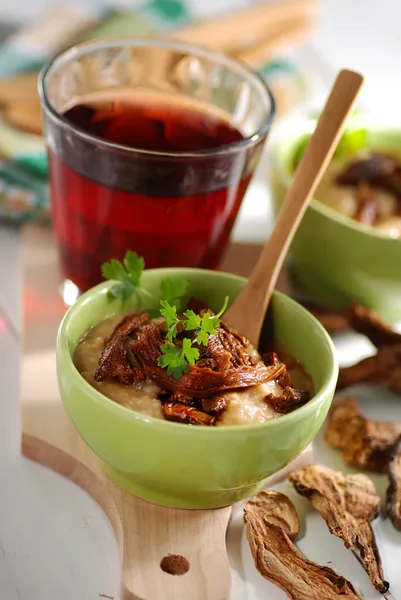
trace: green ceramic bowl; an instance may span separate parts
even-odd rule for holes
[[[255,492],[266,477],[280,470],[299,454],[314,437],[324,421],[332,399],[338,374],[338,367],[331,339],[314,317],[293,300],[279,293],[275,293],[270,308],[276,337],[281,345],[303,364],[312,377],[316,394],[310,402],[292,413],[262,424],[213,428],[191,426],[155,419],[132,411],[108,399],[88,384],[76,370],[72,358],[76,346],[87,330],[108,316],[122,312],[123,306],[120,300],[108,298],[107,293],[110,283],[103,283],[85,293],[67,313],[59,328],[57,343],[57,367],[60,392],[66,410],[85,442],[102,459],[106,473],[118,484],[140,498],[163,505],[188,508],[210,508],[229,505]],[[192,269],[156,269],[143,272],[142,286],[155,296],[160,297],[160,282],[166,276],[179,274],[190,280],[190,293],[203,299],[215,310],[222,305],[225,294],[233,301],[244,285],[246,279],[223,273]],[[145,296],[141,295],[130,299],[124,309],[141,310],[151,307]]]
[[[401,319],[401,240],[391,238],[338,213],[313,198],[303,219],[292,244],[290,255],[291,268],[295,278],[307,292],[324,305],[335,308],[344,308],[352,301],[374,309],[385,317],[393,321]],[[292,167],[294,155],[300,141],[305,135],[313,131],[314,121],[297,118],[288,122],[277,135],[272,147],[272,183],[276,213],[292,180]],[[383,127],[365,117],[359,117],[352,125],[367,127],[367,147],[377,149],[401,152],[401,128]]]

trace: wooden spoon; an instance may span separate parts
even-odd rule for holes
[[[249,341],[257,348],[267,308],[289,247],[310,200],[318,185],[333,155],[345,127],[346,120],[354,105],[363,82],[363,78],[360,74],[343,69],[337,77],[316,128],[296,170],[292,184],[286,195],[273,231],[266,243],[244,289],[226,313],[224,320],[237,330],[248,337]]]

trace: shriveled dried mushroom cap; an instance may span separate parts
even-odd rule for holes
[[[389,485],[386,497],[386,507],[388,515],[394,527],[401,532],[401,435],[394,446],[392,456],[389,465]]]
[[[350,324],[355,330],[369,338],[370,341],[378,348],[384,345],[392,345],[401,343],[401,334],[393,330],[392,325],[373,311],[362,306],[354,305],[351,310],[350,317]]]
[[[284,530],[290,539],[294,540],[297,536],[299,532],[299,519],[293,504],[289,498],[283,494],[272,490],[261,491],[257,496],[248,501],[244,510],[244,518],[246,519],[248,514],[260,518],[265,525],[273,524]]]
[[[328,423],[325,435],[326,441],[334,448],[343,449],[353,434],[355,429],[359,424],[361,416],[361,412],[355,398],[351,396],[348,396],[336,401],[330,410]]]
[[[298,549],[292,540],[298,532],[299,526],[298,517],[294,506],[289,498],[282,494],[274,491],[262,491],[253,499],[248,502],[244,511],[245,528],[247,537],[256,567],[262,576],[281,587],[292,600],[335,600],[340,596],[344,599],[360,600],[362,598],[350,582],[327,566],[320,566],[306,558]]]
[[[395,391],[401,391],[401,343],[397,343],[379,347],[376,354],[363,359],[357,364],[346,367],[340,368],[337,389],[342,389],[360,382],[368,382],[379,385],[383,385]]]
[[[333,447],[342,449],[344,461],[348,464],[362,469],[366,469],[381,473],[387,472],[393,446],[397,437],[401,435],[401,421],[376,421],[365,417],[360,410],[354,397],[345,397],[335,403],[330,412],[328,424],[325,435],[327,442]]]
[[[354,518],[372,520],[377,516],[380,504],[380,498],[371,479],[363,474],[359,474],[345,475],[330,468],[322,465],[311,465],[290,474],[289,478],[298,492],[307,497],[311,496],[318,491],[324,498],[329,499],[344,511],[349,512]]]
[[[292,473],[289,478],[298,493],[308,498],[325,520],[331,533],[339,537],[343,540],[346,547],[352,550],[359,550],[362,563],[376,589],[382,593],[388,591],[389,583],[385,581],[379,552],[370,522],[375,518],[379,510],[380,500],[373,483],[367,476],[362,474],[348,475],[320,465],[312,465]]]

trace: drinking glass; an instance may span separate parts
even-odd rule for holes
[[[53,226],[63,275],[83,292],[102,280],[101,265],[112,258],[122,259],[128,249],[144,257],[147,268],[175,266],[217,268],[226,246],[242,200],[259,158],[274,115],[274,99],[261,78],[238,61],[220,53],[171,40],[129,38],[85,43],[74,46],[54,58],[42,71],[39,81],[46,144],[48,151]]]

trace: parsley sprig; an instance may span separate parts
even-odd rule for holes
[[[178,309],[180,309],[182,305],[182,300],[186,295],[188,290],[189,284],[188,280],[182,277],[178,276],[172,277],[167,277],[162,280],[161,286],[163,297],[171,306],[174,306]]]
[[[207,346],[209,335],[217,335],[217,328],[220,324],[220,318],[224,313],[227,308],[229,298],[226,296],[222,307],[216,315],[212,315],[206,311],[202,317],[191,310],[184,311],[185,321],[183,321],[185,329],[189,331],[198,330],[196,341],[199,345]]]
[[[177,327],[180,322],[180,320],[177,314],[177,310],[175,306],[171,306],[167,300],[161,300],[160,303],[161,308],[159,313],[165,318],[168,330],[166,336],[171,343],[177,334]]]
[[[122,262],[114,258],[109,262],[103,264],[101,268],[103,277],[109,280],[118,280],[108,291],[109,296],[123,300],[127,299],[140,289],[154,300],[157,300],[149,294],[140,284],[145,265],[144,259],[136,253],[131,251],[127,251]],[[172,306],[181,307],[182,300],[187,294],[189,283],[185,278],[178,276],[164,278],[161,283],[161,287],[163,296]],[[159,315],[159,311],[150,311],[152,317]]]
[[[110,296],[124,300],[128,298],[139,288],[141,276],[145,266],[144,259],[138,256],[135,252],[127,251],[122,264],[119,260],[113,259],[109,262],[102,265],[102,274],[105,279],[115,280],[119,281],[108,290]]]
[[[181,319],[177,313],[182,307],[183,300],[187,294],[189,286],[188,279],[178,276],[164,278],[161,283],[161,288],[164,299],[160,301],[160,311],[152,310],[148,311],[150,317],[162,315],[165,319],[167,327],[166,342],[160,347],[163,353],[158,359],[158,365],[167,369],[168,374],[173,376],[177,379],[184,373],[188,371],[190,365],[194,365],[200,356],[199,349],[192,344],[208,346],[209,336],[216,335],[220,322],[220,318],[224,313],[228,304],[228,297],[226,297],[221,309],[215,316],[207,312],[200,316],[192,310],[186,310]],[[117,281],[110,288],[108,293],[111,297],[125,300],[140,289],[154,300],[156,299],[140,285],[143,271],[145,267],[144,259],[132,251],[128,251],[122,262],[114,259],[102,265],[103,278]],[[196,335],[193,340],[185,336],[179,346],[173,342],[177,336],[179,325],[181,331],[195,331]]]
[[[190,365],[194,365],[195,361],[199,359],[200,354],[197,348],[192,347],[192,341],[188,338],[184,338],[182,342],[182,348],[176,346],[170,342],[166,343],[161,346],[163,353],[158,359],[158,365],[167,368],[168,375],[172,375],[177,379],[182,376],[182,374],[188,370]]]
[[[179,318],[176,307],[170,305],[168,301],[164,300],[160,302],[161,307],[160,312],[166,321],[167,329],[166,337],[169,342],[162,346],[163,355],[159,357],[158,362],[159,366],[168,368],[168,374],[178,378],[189,369],[189,366],[194,364],[199,359],[200,355],[199,349],[193,347],[193,343],[200,345],[208,346],[209,336],[217,334],[217,328],[220,324],[220,318],[226,310],[229,298],[225,297],[223,305],[220,311],[215,315],[205,312],[202,317],[191,310],[184,311],[184,319]],[[182,343],[182,350],[172,342],[177,335],[179,324],[185,331],[197,331],[194,340],[184,337]]]

